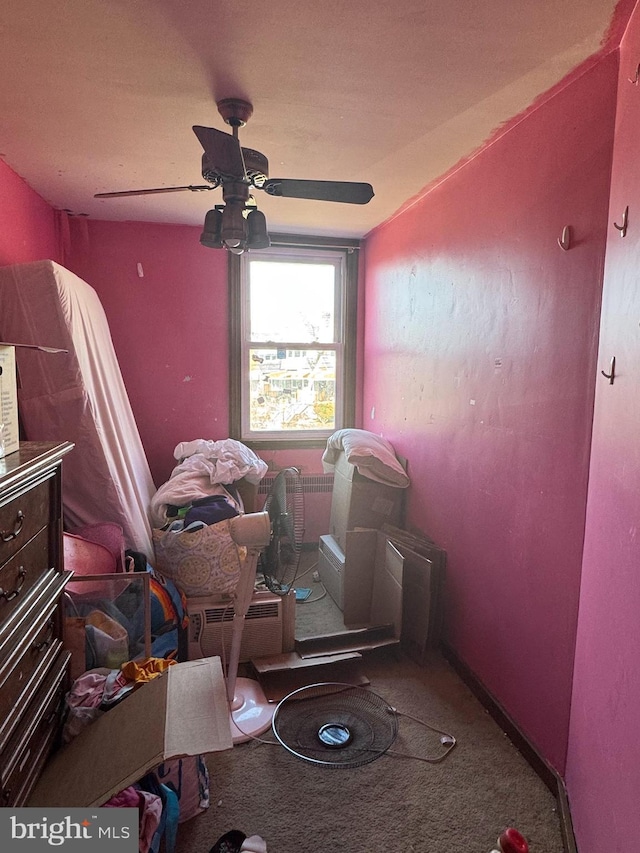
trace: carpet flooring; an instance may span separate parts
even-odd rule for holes
[[[529,840],[530,853],[562,853],[563,849],[555,798],[444,659],[436,654],[422,667],[396,653],[376,652],[362,660],[372,690],[398,712],[398,736],[387,753],[364,765],[350,769],[320,766],[295,757],[267,731],[262,738],[207,757],[210,779],[210,808],[179,827],[176,853],[208,853],[216,838],[231,829],[241,829],[246,835],[259,834],[267,841],[269,853],[455,853],[488,853],[505,826],[516,826]],[[416,718],[456,737],[456,747],[438,764],[423,759],[442,757],[441,735],[421,725]]]

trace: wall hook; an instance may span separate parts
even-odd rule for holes
[[[623,213],[622,224],[618,225],[615,221],[614,226],[620,233],[621,237],[625,237],[627,232],[628,224],[628,218],[629,208],[630,207],[626,206]]]
[[[564,251],[568,251],[571,245],[571,240],[572,234],[571,227],[568,225],[564,226],[561,237],[558,238],[558,244]]]
[[[609,380],[609,384],[612,385],[614,384],[615,376],[615,366],[616,360],[614,355],[610,362],[610,372],[606,373],[602,369],[601,374]]]
[[[633,84],[638,85],[640,78],[640,64],[638,64],[635,74],[634,78],[628,78],[629,82]]]

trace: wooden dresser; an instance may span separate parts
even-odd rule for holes
[[[63,571],[62,506],[62,459],[73,447],[71,443],[28,442],[20,444],[19,450],[0,459],[0,806],[20,806],[24,804],[60,734],[70,654],[62,648],[62,620],[60,597],[71,573]]]

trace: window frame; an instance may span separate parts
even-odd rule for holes
[[[359,241],[349,239],[314,237],[295,235],[271,235],[271,250],[265,250],[276,256],[279,249],[297,251],[293,253],[321,256],[323,252],[342,255],[343,279],[342,302],[340,308],[342,315],[342,402],[336,400],[336,417],[342,408],[342,422],[336,421],[335,429],[353,427],[355,422],[356,400],[356,382],[358,259]],[[230,410],[229,415],[230,436],[255,449],[313,448],[326,446],[326,435],[303,436],[303,432],[283,431],[279,437],[271,433],[267,438],[242,437],[242,406],[246,404],[243,383],[248,376],[243,370],[243,353],[246,345],[242,338],[243,332],[243,320],[242,257],[229,252],[228,263],[229,307],[229,376],[230,380],[229,395]],[[290,251],[282,254],[283,258],[290,255]]]

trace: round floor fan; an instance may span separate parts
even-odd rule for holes
[[[273,731],[280,743],[290,752],[298,757],[313,763],[332,767],[353,768],[373,761],[389,749],[397,736],[398,726],[396,711],[379,696],[371,691],[354,685],[332,682],[315,684],[301,688],[288,695],[277,705],[272,722]]]
[[[275,478],[265,501],[264,510],[269,516],[271,527],[271,539],[260,555],[258,570],[263,574],[265,583],[271,592],[285,596],[293,586],[296,579],[304,535],[304,497],[300,473],[297,468],[289,467],[279,472]]]

